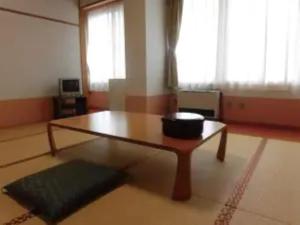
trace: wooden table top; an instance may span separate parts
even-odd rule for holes
[[[191,140],[176,139],[164,136],[162,132],[162,123],[160,115],[114,111],[104,111],[75,117],[51,121],[50,125],[68,129],[78,131],[95,135],[102,136],[134,143],[148,146],[181,153],[189,153],[222,130],[227,126],[223,123],[212,121],[205,121],[202,136],[202,138]]]

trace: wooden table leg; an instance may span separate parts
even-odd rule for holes
[[[180,201],[189,200],[191,196],[191,153],[187,154],[181,154],[177,153],[177,170],[175,184],[173,192],[173,199],[176,200]]]
[[[219,147],[217,154],[217,159],[223,162],[225,158],[226,149],[227,139],[227,127],[226,127],[222,130],[221,137]]]
[[[50,148],[52,156],[55,156],[57,150],[54,138],[53,131],[52,127],[50,123],[47,124],[48,137]]]

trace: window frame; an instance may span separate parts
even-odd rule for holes
[[[86,35],[87,31],[87,16],[89,12],[100,8],[117,2],[121,2],[124,0],[99,0],[99,1],[79,7],[79,19],[80,39],[80,47],[81,63],[82,81],[82,85],[83,93],[85,96],[89,95],[92,91],[89,90],[88,86],[88,75],[87,54],[87,45],[86,43],[87,39]]]

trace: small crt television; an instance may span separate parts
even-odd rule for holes
[[[81,85],[80,79],[74,78],[70,78],[72,79],[59,79],[59,92],[60,96],[72,97],[81,96]]]

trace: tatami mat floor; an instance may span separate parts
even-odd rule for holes
[[[129,175],[128,183],[106,195],[64,220],[61,224],[95,224],[166,225],[216,225],[220,224],[241,225],[280,225],[285,224],[300,225],[300,181],[297,176],[300,168],[298,161],[300,157],[300,143],[250,135],[234,133],[229,133],[226,159],[224,163],[217,161],[215,155],[220,137],[215,137],[194,152],[192,160],[192,180],[193,196],[191,200],[186,202],[175,202],[170,199],[176,168],[176,158],[173,153],[165,152],[155,149],[106,139],[64,130],[56,130],[55,134],[60,148],[65,148],[55,158],[50,156],[46,133],[45,124],[36,124],[36,125],[0,130],[0,187],[19,178],[52,166],[77,158],[81,158],[114,167],[124,169]],[[264,143],[261,155],[253,169],[253,174],[244,192],[240,193],[241,198],[232,214],[222,222],[218,221],[228,200],[234,191],[238,180],[243,176],[251,164],[253,158],[262,143]],[[0,225],[27,211],[4,194],[0,194]],[[45,224],[38,218],[34,218],[24,223],[30,225]]]

